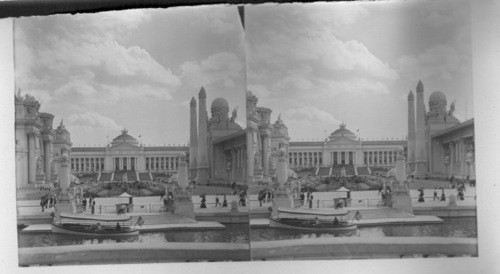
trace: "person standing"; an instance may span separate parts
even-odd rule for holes
[[[205,194],[202,194],[201,196],[202,200],[201,198],[201,203],[200,208],[206,208],[206,198]]]
[[[228,206],[226,196],[226,194],[224,194],[223,198],[223,202],[222,207],[227,207]]]
[[[45,204],[45,200],[43,196],[40,201],[41,211],[44,212]]]
[[[418,202],[422,202],[426,201],[424,199],[424,192],[423,188],[420,188],[419,190],[420,192]]]
[[[83,208],[84,213],[86,210],[87,202],[86,198],[83,198],[82,204]]]
[[[310,194],[309,199],[309,207],[311,210],[313,201],[313,196],[314,195]]]
[[[437,189],[436,187],[434,191],[434,195],[433,199],[434,201],[438,200],[439,202],[439,198],[437,193]]]

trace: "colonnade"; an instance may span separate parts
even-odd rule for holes
[[[289,163],[291,167],[299,167],[320,166],[323,164],[322,157],[323,157],[322,152],[290,152],[289,155]]]
[[[355,157],[355,151],[334,151],[336,152],[331,152],[331,157],[333,166],[334,165],[352,165],[356,164]]]
[[[74,172],[95,172],[104,171],[104,158],[92,157],[80,157],[76,158],[72,157],[71,160],[71,170]]]
[[[395,165],[396,161],[397,153],[397,151],[364,151],[364,164],[367,165]]]
[[[447,176],[451,177],[452,175],[456,177],[461,177],[465,178],[468,176],[475,179],[475,162],[473,149],[471,148],[471,144],[473,144],[472,138],[457,138],[452,140],[448,142],[449,156],[449,161],[444,161]]]
[[[178,157],[146,157],[146,170],[151,171],[173,171],[178,169],[179,160]]]

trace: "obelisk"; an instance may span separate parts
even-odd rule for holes
[[[207,125],[208,119],[206,107],[206,90],[202,87],[199,93],[199,97],[198,124],[198,142],[197,150],[198,148],[197,159],[197,170],[196,183],[203,183],[207,182],[209,178],[208,155],[208,137],[207,135],[208,131],[208,127]]]
[[[416,91],[417,95],[416,108],[416,131],[415,138],[416,142],[415,149],[415,169],[414,176],[417,178],[423,178],[427,175],[427,171],[426,142],[426,128],[425,121],[426,117],[424,100],[424,89],[423,85],[420,80],[417,85]]]
[[[408,134],[407,132],[408,140],[408,173],[411,174],[414,172],[415,168],[415,147],[416,143],[415,138],[415,106],[414,95],[412,91],[408,94]]]
[[[190,138],[189,161],[189,180],[194,180],[197,175],[197,159],[198,149],[197,151],[198,143],[198,137],[197,120],[196,101],[193,96],[190,103]]]

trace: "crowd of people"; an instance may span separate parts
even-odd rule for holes
[[[274,197],[274,192],[273,192],[269,189],[264,189],[260,191],[259,190],[258,199],[260,205],[261,207],[263,203],[270,203]]]
[[[42,196],[40,201],[41,211],[44,212],[45,210],[46,209],[54,207],[56,203],[56,199],[53,195],[49,194]]]

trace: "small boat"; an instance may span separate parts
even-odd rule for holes
[[[283,209],[279,208],[277,217],[273,218],[274,217],[269,218],[270,227],[301,230],[316,232],[331,232],[351,230],[357,229],[357,225],[348,219],[348,210],[319,211],[317,210],[307,210]]]
[[[139,235],[139,230],[131,227],[126,223],[130,223],[131,216],[117,215],[110,215],[104,216],[100,215],[80,214],[60,213],[60,219],[57,223],[52,221],[52,232],[55,233],[75,235],[90,236],[114,237],[133,236]]]

